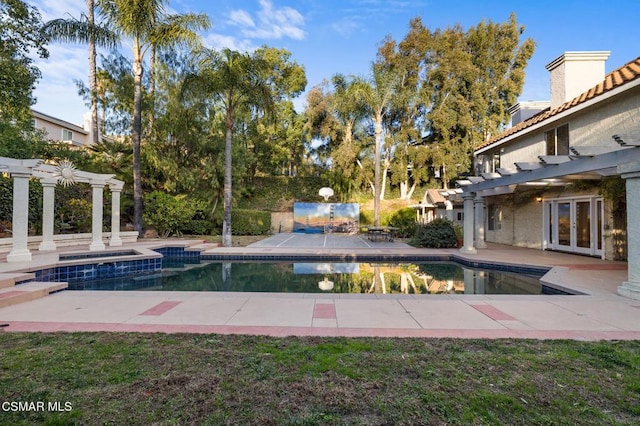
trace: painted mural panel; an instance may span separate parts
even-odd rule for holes
[[[312,203],[296,202],[294,205],[294,224],[293,231],[303,233],[344,232],[357,232],[359,225],[359,204],[355,203]]]

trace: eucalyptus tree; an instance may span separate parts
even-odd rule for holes
[[[425,107],[419,94],[423,85],[420,75],[420,63],[422,59],[419,55],[411,54],[412,49],[410,45],[418,41],[407,39],[398,45],[389,35],[379,47],[376,60],[378,64],[397,75],[398,82],[393,104],[386,115],[385,126],[388,132],[385,142],[385,162],[386,166],[383,172],[383,178],[386,174],[387,168],[390,172],[391,185],[400,185],[400,199],[410,199],[418,185],[428,181],[427,157],[421,143],[420,122],[425,111]],[[386,186],[382,184],[383,192]]]
[[[275,111],[276,119],[262,118],[250,122],[246,142],[252,146],[245,147],[253,154],[250,179],[258,174],[297,176],[304,161],[310,139],[309,134],[305,127],[305,116],[296,112],[293,102],[288,99],[275,103]]]
[[[381,188],[382,181],[381,176],[381,162],[382,146],[384,138],[383,127],[385,118],[392,107],[397,91],[400,79],[398,73],[380,63],[373,63],[372,70],[371,80],[358,88],[358,97],[362,99],[366,106],[369,118],[372,122],[374,127],[375,141],[374,166],[374,226],[380,226],[380,204],[382,191]]]
[[[158,55],[156,71],[156,116],[153,136],[146,145],[143,155],[145,169],[146,186],[176,195],[188,194],[189,199],[207,201],[211,217],[217,213],[217,206],[223,198],[224,146],[224,133],[221,129],[222,120],[219,114],[211,114],[207,96],[196,91],[190,93],[182,92],[182,84],[185,78],[196,71],[196,60],[193,54],[187,53],[175,56],[168,53]]]
[[[185,93],[197,91],[211,97],[213,111],[219,108],[224,116],[225,140],[225,151],[223,217],[222,240],[223,246],[227,247],[232,245],[231,234],[232,184],[232,146],[235,118],[241,112],[251,111],[255,114],[272,112],[274,108],[274,99],[270,84],[264,77],[268,73],[269,62],[259,57],[227,49],[220,52],[208,49],[202,49],[201,59],[196,73],[185,80],[183,89]]]
[[[209,28],[209,18],[203,14],[168,14],[166,8],[167,0],[98,0],[101,12],[109,26],[122,38],[128,40],[133,54],[132,70],[134,88],[132,126],[131,134],[133,149],[134,221],[134,229],[142,234],[142,223],[143,193],[141,171],[142,107],[143,87],[143,66],[146,54],[155,46],[169,47],[182,45],[195,47],[199,40],[197,31]]]
[[[367,82],[363,78],[354,76],[348,77],[341,74],[337,74],[332,77],[333,94],[330,104],[331,111],[341,125],[338,136],[338,140],[332,154],[332,159],[335,165],[346,178],[354,178],[356,166],[362,174],[365,169],[361,155],[367,142],[365,138],[357,136],[357,128],[367,116],[368,108],[363,94],[368,88]],[[367,182],[374,192],[376,187],[369,177],[363,175],[362,180]]]
[[[93,144],[97,144],[100,139],[100,133],[98,115],[97,79],[96,50],[98,46],[110,49],[114,49],[120,44],[117,35],[107,25],[95,23],[95,0],[87,0],[87,15],[82,14],[79,19],[73,18],[64,19],[62,18],[52,20],[47,22],[43,29],[44,34],[51,40],[69,43],[87,43],[89,51],[89,90],[91,110],[91,134]]]
[[[275,170],[283,167],[288,170],[284,174],[294,175],[302,160],[308,138],[304,126],[304,117],[296,112],[292,100],[305,89],[307,82],[304,68],[291,59],[291,53],[284,49],[263,46],[255,50],[251,56],[257,60],[264,61],[266,66],[262,67],[260,78],[269,85],[272,95],[274,106],[269,117],[260,117],[249,122],[254,137],[246,137],[247,142],[252,141],[251,151],[255,154],[253,169],[254,174],[260,167],[264,173],[270,165],[269,173],[279,173]]]
[[[469,172],[473,150],[491,136],[504,129],[509,119],[508,108],[514,104],[523,87],[524,71],[536,45],[532,39],[520,40],[525,28],[516,23],[514,14],[504,23],[483,22],[466,30],[458,25],[441,30],[431,30],[425,27],[420,18],[412,19],[408,34],[399,44],[399,53],[406,57],[414,57],[419,60],[420,94],[424,112],[419,123],[423,132],[430,161],[435,168],[440,170],[444,187],[457,175]]]
[[[311,90],[307,96],[307,107],[305,111],[309,131],[316,140],[321,142],[315,149],[315,153],[331,168],[333,177],[333,184],[343,192],[348,192],[354,187],[367,185],[374,192],[373,176],[369,174],[370,168],[368,163],[367,148],[370,143],[369,136],[365,131],[363,120],[367,117],[367,107],[361,94],[363,88],[367,83],[363,78],[355,76],[346,76],[342,74],[335,74],[330,81],[325,81]]]

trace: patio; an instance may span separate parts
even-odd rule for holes
[[[286,234],[278,234],[247,247],[215,247],[191,240],[143,240],[134,244],[125,243],[121,248],[153,248],[167,243],[187,245],[217,255],[253,254],[262,256],[307,255],[388,255],[417,254],[424,255],[446,253],[472,260],[515,265],[553,266],[543,280],[584,294],[571,296],[543,295],[539,296],[495,295],[331,294],[159,292],[131,291],[125,292],[63,291],[35,300],[0,308],[0,320],[5,331],[105,331],[214,333],[235,334],[350,336],[521,338],[599,340],[640,339],[640,301],[618,296],[617,287],[627,279],[627,265],[589,257],[490,244],[473,255],[464,255],[458,249],[440,250],[416,249],[400,242],[369,242],[365,236]],[[6,262],[0,253],[0,275],[24,271],[25,264]],[[34,251],[31,267],[50,262],[55,253],[40,254]],[[3,292],[16,291],[15,287],[0,289],[0,301]],[[57,249],[56,253],[80,249],[66,247]]]

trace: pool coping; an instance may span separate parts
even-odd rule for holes
[[[41,332],[46,331],[101,331],[266,334],[276,336],[304,335],[345,336],[489,338],[537,338],[593,340],[640,339],[640,302],[618,295],[615,290],[626,277],[626,265],[621,263],[521,248],[493,245],[475,255],[465,255],[454,249],[434,250],[382,245],[374,248],[330,248],[220,247],[202,246],[198,240],[174,241],[157,240],[126,245],[137,250],[151,250],[163,247],[180,247],[227,259],[239,256],[280,257],[344,259],[356,254],[362,257],[463,259],[473,264],[481,263],[549,268],[543,278],[549,283],[583,293],[572,297],[549,295],[470,295],[394,294],[246,293],[156,292],[134,291],[64,291],[38,300],[0,309],[0,320],[10,325],[3,331]],[[417,327],[393,327],[386,322],[396,320],[385,313],[404,305],[399,314],[432,318],[433,312],[442,312],[455,322],[432,324],[431,318]],[[34,261],[25,265],[0,263],[0,275],[16,275],[17,270],[56,264],[57,253],[34,255]],[[335,304],[336,320],[316,317],[314,307],[324,303]],[[155,306],[163,307],[161,315],[140,315]],[[355,325],[361,317],[377,319],[365,325]],[[230,313],[230,319],[219,322],[220,310]]]

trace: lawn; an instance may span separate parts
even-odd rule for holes
[[[318,338],[169,334],[103,333],[6,333],[0,334],[0,424],[26,424],[294,424],[507,424],[511,425],[638,424],[640,420],[640,341],[597,342],[520,340],[399,339],[385,338]],[[12,411],[21,402],[31,403],[32,411]]]

